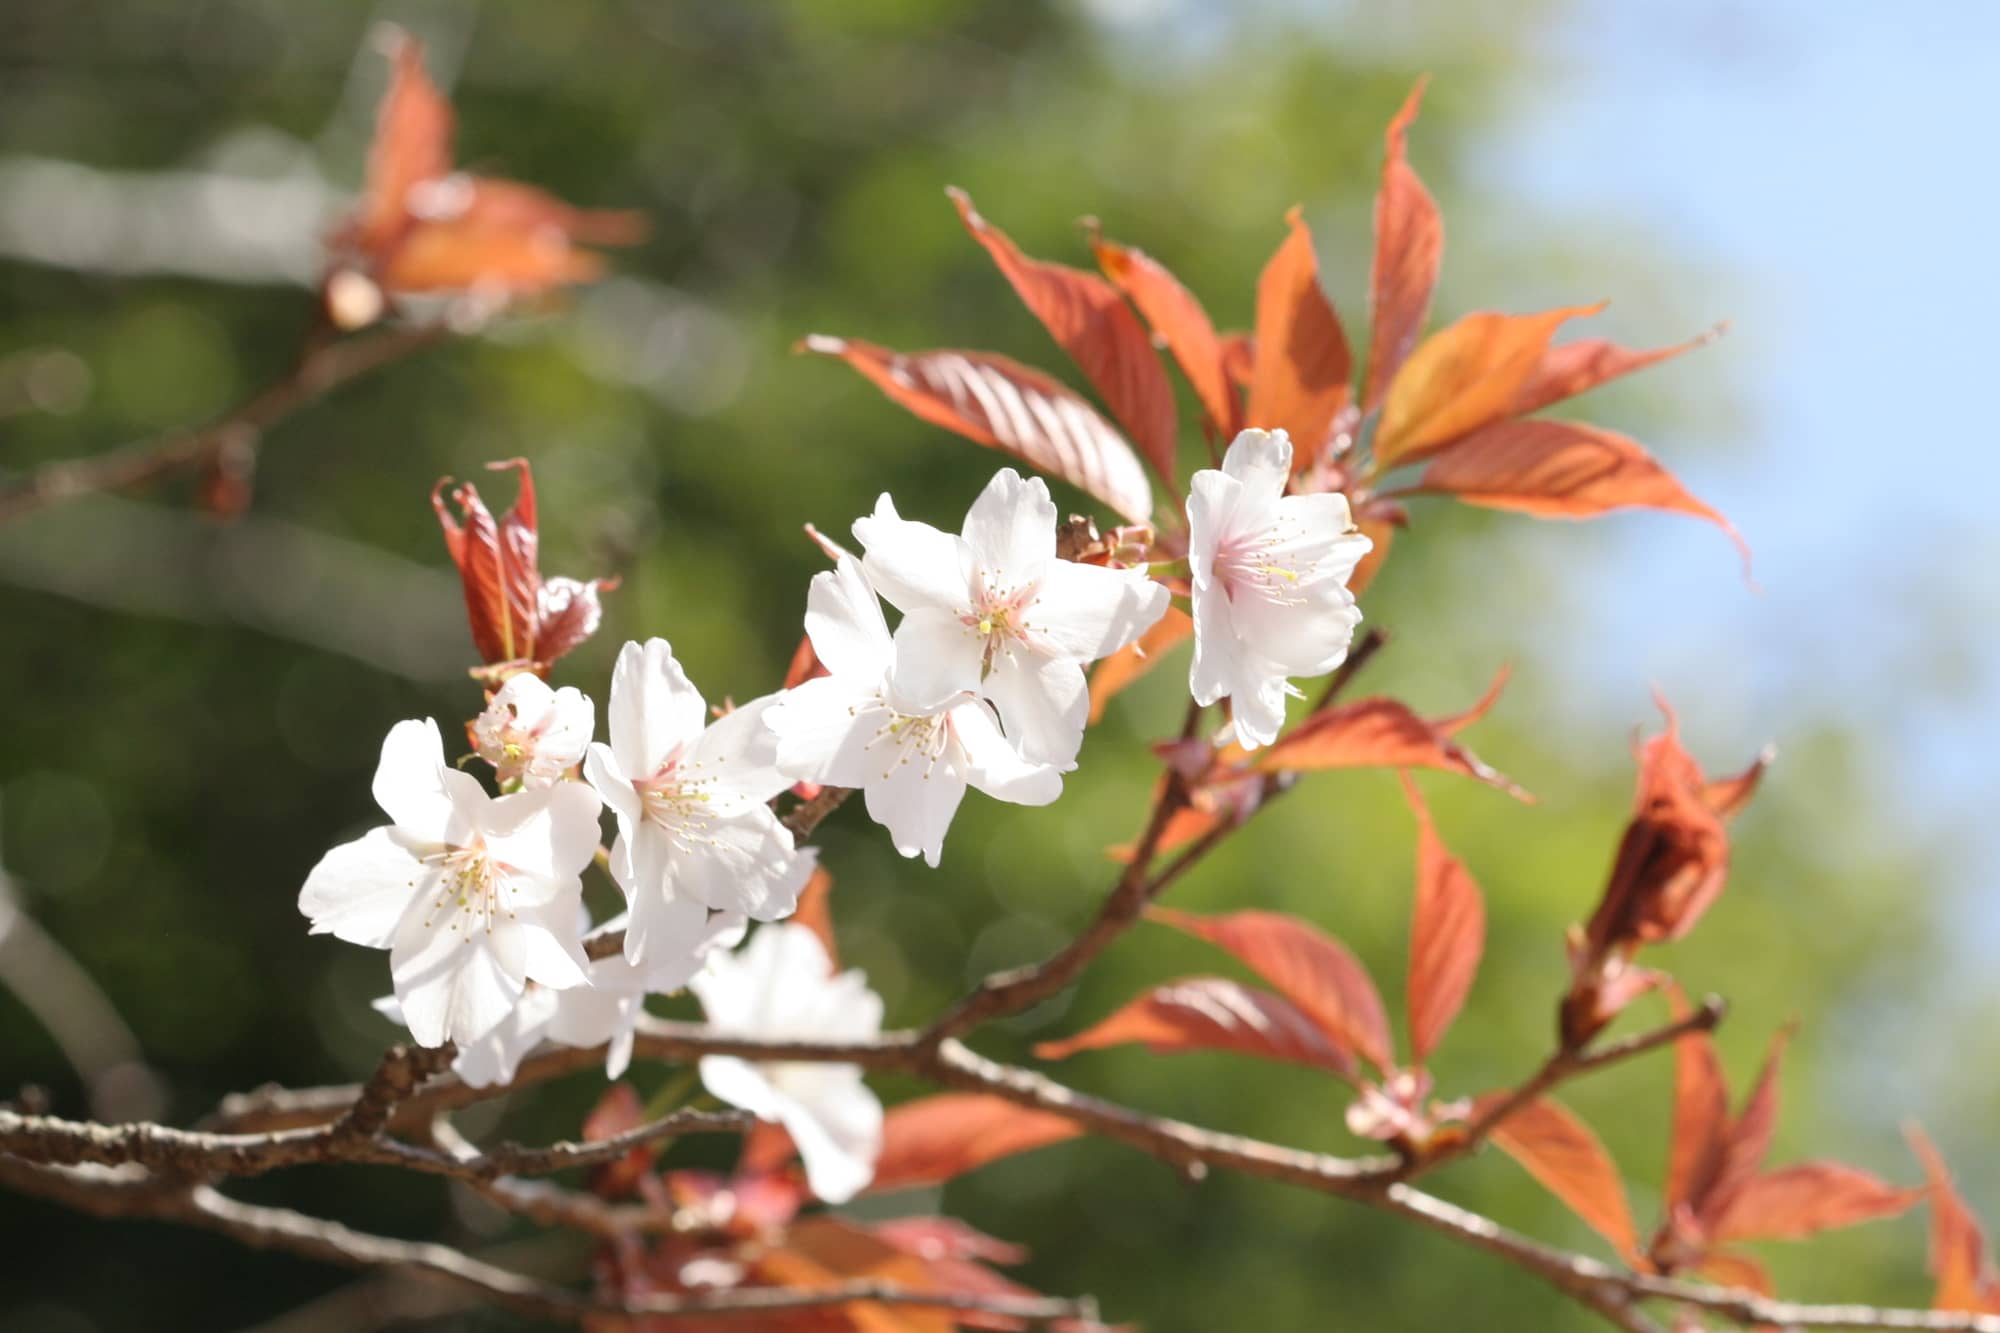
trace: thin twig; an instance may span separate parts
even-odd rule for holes
[[[171,472],[201,462],[238,441],[254,448],[265,431],[333,389],[445,338],[449,331],[441,325],[410,325],[342,341],[320,342],[311,338],[291,372],[237,408],[203,427],[144,439],[98,455],[49,463],[21,477],[0,481],[0,521],[89,494],[132,489]]]

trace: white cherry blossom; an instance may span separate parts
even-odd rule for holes
[[[672,994],[685,988],[714,957],[722,957],[743,938],[748,920],[738,912],[712,912],[701,933],[682,947],[667,951],[641,968],[619,953],[591,961],[588,986],[560,992],[545,1032],[550,1040],[575,1048],[607,1044],[606,1075],[615,1080],[629,1067],[637,1027],[647,994]],[[629,926],[625,919],[614,919],[601,928],[607,932]]]
[[[587,787],[571,782],[494,799],[472,777],[447,766],[434,720],[399,722],[386,737],[373,785],[375,800],[394,822],[329,851],[309,874],[298,901],[313,931],[369,947],[390,949],[395,996],[411,1034],[422,1045],[476,1042],[510,1017],[531,980],[556,989],[584,984],[586,961],[579,944],[580,874],[597,847],[599,800]]]
[[[763,722],[773,697],[754,700],[709,725],[706,703],[684,673],[665,640],[627,643],[617,658],[608,713],[610,744],[593,743],[585,760],[585,773],[616,815],[619,833],[611,853],[611,871],[631,907],[624,952],[632,964],[645,966],[655,953],[679,954],[704,934],[710,908],[767,920],[790,914],[811,868],[766,802],[793,784],[773,767],[777,741]]]
[[[1293,448],[1285,433],[1250,429],[1239,434],[1229,447],[1220,470],[1202,470],[1193,476],[1188,503],[1192,597],[1196,639],[1190,682],[1195,701],[1205,706],[1230,698],[1237,741],[1250,750],[1272,742],[1283,724],[1286,696],[1297,693],[1286,678],[1323,674],[1343,661],[1361,614],[1346,583],[1373,543],[1354,529],[1347,498],[1337,493],[1285,496]]]
[[[520,672],[509,678],[469,728],[476,753],[492,764],[503,787],[516,781],[525,789],[545,787],[562,780],[566,772],[581,762],[595,728],[595,711],[592,701],[575,687],[552,688],[531,672]]]
[[[864,570],[881,595],[905,614],[895,633],[897,687],[914,702],[934,705],[962,691],[977,690],[997,706],[1005,731],[1027,759],[1073,769],[1089,709],[1084,665],[1130,644],[1166,612],[1170,593],[1139,569],[1118,570],[1059,559],[1056,554],[1056,508],[1044,483],[1003,468],[973,502],[958,537],[899,516],[889,495],[881,495],[874,514],[855,523],[855,535],[865,549]]]
[[[939,701],[911,702],[894,671],[899,658],[878,600],[854,556],[842,556],[835,571],[816,574],[809,593],[806,627],[817,657],[830,673],[782,693],[765,716],[777,739],[778,769],[793,778],[862,790],[869,816],[887,828],[899,852],[938,865],[946,832],[969,784],[998,799],[1026,805],[1044,805],[1059,797],[1063,780],[1054,765],[1027,762],[1005,739],[989,707],[968,692]]]
[[[690,984],[716,1034],[783,1040],[863,1041],[879,1036],[884,1006],[857,969],[837,974],[817,936],[806,926],[784,924],[760,928],[743,951],[717,955]],[[799,1150],[813,1194],[830,1203],[846,1202],[871,1181],[881,1146],[883,1108],[856,1065],[813,1062],[756,1062],[729,1056],[705,1056],[699,1066],[703,1084],[713,1096],[786,1128]]]

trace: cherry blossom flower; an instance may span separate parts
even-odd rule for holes
[[[873,586],[905,615],[895,632],[897,688],[912,700],[934,706],[959,692],[977,690],[996,705],[1007,734],[1028,760],[1073,769],[1090,707],[1084,665],[1130,644],[1166,612],[1169,590],[1147,578],[1143,568],[1118,570],[1056,558],[1056,509],[1045,483],[1002,468],[971,506],[959,537],[899,516],[889,495],[880,496],[875,513],[853,525],[865,550],[864,569]]]
[[[1286,696],[1298,693],[1286,678],[1324,674],[1343,661],[1361,615],[1346,584],[1373,543],[1355,529],[1346,497],[1337,493],[1285,496],[1293,448],[1284,431],[1242,431],[1229,446],[1221,470],[1202,470],[1193,476],[1188,504],[1192,594],[1196,639],[1190,682],[1195,701],[1204,706],[1230,698],[1237,742],[1250,750],[1273,742],[1283,723]]]
[[[783,692],[765,716],[777,739],[777,767],[791,778],[862,790],[869,816],[887,828],[899,852],[938,865],[944,836],[969,784],[998,799],[1026,805],[1046,805],[1061,795],[1061,775],[1053,765],[1027,762],[1005,739],[989,706],[967,693],[921,705],[912,703],[894,674],[899,656],[875,594],[855,557],[842,556],[835,571],[814,576],[805,624],[816,654],[829,673]]]
[[[373,785],[375,800],[394,822],[329,851],[309,874],[298,901],[314,933],[330,933],[353,944],[389,949],[396,998],[411,1034],[423,1045],[476,1042],[510,1017],[531,980],[556,989],[584,984],[587,961],[579,944],[580,874],[597,847],[599,800],[587,787],[571,782],[494,799],[471,776],[447,766],[436,722],[411,720],[394,726],[385,741]]]
[[[741,912],[712,912],[702,931],[679,948],[666,951],[643,968],[616,954],[591,961],[588,986],[561,992],[546,1029],[548,1038],[563,1045],[582,1048],[606,1044],[606,1077],[618,1079],[629,1066],[637,1025],[643,1014],[647,994],[672,994],[685,988],[713,958],[721,957],[742,940],[748,922]],[[606,922],[603,931],[625,928],[630,922],[621,918]]]
[[[467,730],[475,751],[492,765],[503,788],[516,784],[525,789],[542,788],[562,780],[567,772],[581,762],[595,728],[595,708],[589,697],[573,687],[551,688],[534,674],[522,673],[509,678]]]
[[[610,744],[593,743],[585,759],[585,772],[616,816],[619,832],[611,853],[611,871],[631,906],[624,953],[634,965],[644,965],[656,954],[683,951],[706,932],[710,908],[770,920],[789,914],[812,868],[766,803],[793,783],[774,768],[776,740],[763,721],[775,696],[754,700],[707,726],[707,705],[681,669],[665,639],[626,643],[616,662],[608,713]]]
[[[734,954],[718,954],[690,984],[716,1034],[784,1040],[864,1041],[879,1036],[884,1006],[857,969],[835,975],[823,944],[809,928],[792,923],[758,929],[746,948]],[[709,1093],[764,1120],[781,1124],[790,1134],[804,1162],[811,1190],[828,1203],[842,1203],[856,1195],[872,1178],[881,1146],[883,1109],[856,1065],[813,1062],[756,1062],[729,1056],[704,1056],[698,1068]]]

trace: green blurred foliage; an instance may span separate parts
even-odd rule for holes
[[[394,366],[283,424],[263,451],[252,517],[231,530],[189,516],[183,482],[138,502],[90,501],[20,521],[4,549],[0,832],[24,905],[104,987],[173,1091],[167,1114],[187,1121],[239,1087],[356,1078],[393,1034],[365,1004],[388,986],[384,956],[306,936],[293,896],[322,849],[376,820],[366,789],[378,739],[397,718],[433,714],[451,730],[479,701],[458,670],[469,650],[426,496],[435,479],[518,454],[535,462],[548,571],[623,574],[603,631],[557,674],[598,694],[623,639],[664,634],[714,700],[774,688],[798,634],[806,581],[822,560],[798,530],[809,519],[837,536],[887,488],[905,513],[950,525],[999,460],[907,418],[846,370],[788,355],[807,331],[1000,350],[1055,369],[1060,357],[956,223],[941,187],[960,184],[1031,253],[1084,262],[1078,215],[1172,264],[1226,328],[1248,323],[1253,282],[1292,202],[1307,204],[1331,289],[1358,340],[1379,132],[1421,67],[1436,75],[1413,155],[1448,210],[1447,315],[1469,294],[1525,309],[1599,295],[1560,286],[1565,235],[1528,259],[1497,246],[1458,158],[1483,116],[1533,76],[1520,44],[1540,5],[1455,40],[1419,23],[1385,44],[1297,20],[1198,20],[1186,41],[1116,40],[1068,4],[865,3],[314,6],[243,0],[185,6],[15,0],[0,21],[0,152],[152,171],[205,162],[224,137],[261,126],[308,144],[338,185],[356,180],[382,64],[365,50],[368,24],[388,11],[428,36],[461,113],[461,160],[546,185],[583,204],[644,207],[654,230],[605,290]],[[1563,975],[1561,928],[1589,913],[1630,795],[1626,735],[1567,721],[1575,681],[1538,649],[1551,618],[1591,615],[1560,592],[1564,563],[1589,559],[1596,532],[1434,508],[1402,542],[1366,610],[1398,637],[1364,682],[1435,712],[1463,706],[1507,658],[1516,683],[1474,744],[1543,798],[1532,807],[1448,778],[1425,778],[1444,836],[1486,888],[1493,934],[1484,973],[1438,1064],[1444,1094],[1477,1092],[1525,1072],[1546,1049]],[[1527,1277],[1367,1211],[1253,1180],[1184,1181],[1123,1147],[1080,1142],[990,1168],[943,1191],[944,1207],[1037,1252],[1022,1277],[1156,1329],[1467,1327],[1582,1328],[1591,1324]],[[1743,818],[1733,887],[1671,966],[1736,1004],[1722,1045],[1745,1083],[1769,1031],[1795,1014],[1809,1023],[1789,1065],[1781,1153],[1846,1154],[1895,1176],[1912,1174],[1890,1135],[1895,1101],[1834,1096],[1845,1027],[1921,971],[1932,927],[1905,891],[1924,876],[1923,848],[1866,833],[1860,753],[1836,730],[1797,738],[1763,799]],[[1134,833],[1154,770],[1141,745],[1178,717],[1179,659],[1118,703],[1053,810],[968,802],[938,872],[901,860],[855,808],[824,831],[844,949],[886,995],[892,1022],[921,1021],[987,970],[1040,957],[1084,921],[1113,874],[1102,849]],[[0,263],[0,367],[61,348],[89,372],[80,402],[0,420],[8,470],[203,419],[283,372],[311,315],[302,289]],[[351,1277],[156,1224],[97,1222],[10,1199],[0,1215],[0,1327],[212,1330],[272,1319]],[[1174,893],[1186,909],[1263,905],[1298,912],[1345,937],[1399,1000],[1412,860],[1412,822],[1386,773],[1313,777]],[[1084,1088],[1199,1122],[1312,1147],[1351,1151],[1339,1088],[1300,1071],[1125,1051],[1083,1055],[1059,1073]],[[394,1233],[488,1246],[505,1228],[427,1181],[307,1169],[241,1188]],[[1172,931],[1140,926],[1068,995],[981,1038],[1003,1057],[1101,1016],[1148,983],[1234,965]],[[1921,1298],[1918,1227],[1904,1222],[1782,1257],[1778,1272],[1815,1296]],[[1630,1173],[1643,1226],[1665,1155],[1666,1062],[1612,1072],[1573,1095]],[[1435,1181],[1441,1192],[1533,1234],[1594,1250],[1594,1240],[1507,1162],[1489,1154]],[[0,992],[0,1084],[44,1083],[60,1111],[85,1113],[82,1087],[26,1008]],[[586,1077],[514,1098],[476,1129],[535,1140],[572,1134],[599,1085]],[[1696,751],[1719,770],[1745,761],[1764,735],[1720,734],[1683,698]],[[1637,434],[1672,400],[1634,387],[1592,409]],[[1661,372],[1712,397],[1721,356]],[[1735,596],[1720,558],[1689,596]],[[1671,287],[1671,275],[1639,270],[1631,297]],[[501,1315],[460,1315],[450,1326],[511,1327]],[[1647,723],[1643,681],[1616,686]]]

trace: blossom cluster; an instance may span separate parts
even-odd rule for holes
[[[466,730],[474,754],[492,768],[500,796],[448,760],[434,720],[400,722],[385,740],[372,791],[390,822],[328,852],[307,878],[299,902],[314,931],[389,952],[394,995],[380,1006],[427,1046],[456,1042],[458,1075],[480,1085],[508,1082],[539,1042],[606,1048],[612,1078],[628,1065],[647,996],[692,989],[717,1028],[772,1040],[863,1039],[879,1032],[882,1006],[858,972],[839,974],[812,931],[791,924],[759,930],[737,954],[751,924],[791,916],[816,864],[773,808],[798,783],[855,789],[901,853],[938,866],[947,830],[968,788],[1023,806],[1054,802],[1077,761],[1089,710],[1086,666],[1132,645],[1165,614],[1176,587],[1191,597],[1197,636],[1190,687],[1200,705],[1230,699],[1236,743],[1251,749],[1276,737],[1291,676],[1328,671],[1342,659],[1359,616],[1346,584],[1367,546],[1338,494],[1285,497],[1292,447],[1283,433],[1246,430],[1217,470],[1196,474],[1188,510],[1188,581],[1155,578],[1148,566],[1085,563],[1059,557],[1057,511],[1045,483],[1002,469],[978,495],[956,535],[901,516],[888,494],[852,530],[862,550],[812,579],[804,625],[821,675],[714,715],[664,639],[627,643],[616,657],[602,742],[592,699],[574,687],[552,688],[530,667],[507,677]],[[711,1056],[700,1071],[713,1095],[786,1127],[799,1147],[815,1193],[846,1199],[868,1182],[880,1135],[881,1107],[852,1066],[765,1064]],[[627,910],[595,932],[622,931],[622,948],[593,949],[581,877],[596,859],[622,892]],[[608,850],[599,845],[605,806],[618,830]]]

